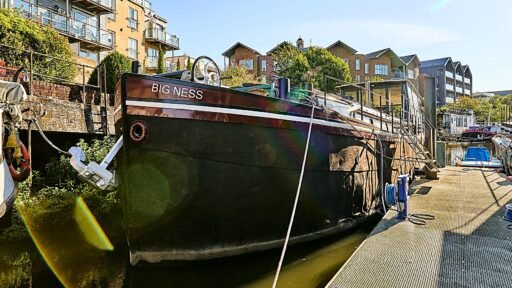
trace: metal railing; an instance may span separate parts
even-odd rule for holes
[[[456,80],[461,81],[463,81],[463,77],[460,75],[456,74]]]
[[[179,38],[164,31],[164,30],[156,28],[149,28],[145,30],[145,38],[148,40],[157,41],[161,43],[169,45],[177,49],[179,49]]]
[[[34,80],[38,80],[45,81],[57,84],[68,84],[80,86],[83,94],[85,95],[87,87],[99,89],[99,86],[93,85],[87,83],[88,77],[93,72],[96,67],[80,64],[53,56],[29,50],[22,49],[3,44],[0,44],[0,77],[9,77],[22,66],[26,66],[29,80],[29,94],[33,94],[33,86]],[[45,67],[57,66],[58,65],[64,65],[76,71],[74,77],[67,78],[63,78],[45,71]]]
[[[60,12],[41,6],[33,4],[23,0],[14,0],[11,7],[19,11],[21,16],[41,23],[44,25],[51,26],[59,32],[68,36],[85,40],[111,48],[114,48],[114,37],[113,32],[102,29],[101,28],[84,23],[66,15],[65,12]]]

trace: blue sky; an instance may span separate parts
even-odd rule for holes
[[[285,40],[294,42],[301,35],[307,45],[311,44],[325,47],[340,39],[363,54],[380,49],[390,47],[399,55],[417,54],[422,60],[451,56],[454,60],[470,65],[474,80],[474,91],[506,90],[512,88],[511,76],[512,60],[509,54],[512,49],[512,38],[510,33],[512,26],[512,0],[488,0],[484,1],[466,0],[444,0],[332,1],[328,0],[306,1],[280,1],[276,0],[242,1],[219,0],[213,1],[175,1],[153,0],[153,7],[157,13],[168,20],[169,33],[179,36],[181,49],[177,54],[186,53],[194,57],[205,55],[212,57],[222,69],[224,64],[221,54],[238,40],[264,54],[277,44]]]

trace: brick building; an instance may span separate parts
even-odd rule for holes
[[[271,77],[273,70],[273,64],[272,57],[268,55],[263,55],[257,51],[242,43],[237,42],[221,55],[225,57],[224,66],[225,69],[232,66],[241,66],[246,68],[249,74],[253,74],[258,78],[263,79],[264,82]]]

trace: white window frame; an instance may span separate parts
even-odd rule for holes
[[[388,75],[389,71],[388,70],[388,65],[384,64],[375,64],[374,69],[375,67],[375,74],[378,75]]]
[[[415,77],[414,73],[415,74],[413,69],[408,69],[408,77],[409,79],[413,79],[415,78],[414,75]]]
[[[267,62],[266,60],[262,60],[261,63],[261,70],[262,72],[266,72],[267,70]]]
[[[138,58],[138,43],[137,39],[134,39],[129,37],[128,40],[128,57],[133,58],[131,59],[137,60]],[[135,45],[135,47],[131,47],[133,46],[134,43]]]
[[[361,81],[360,75],[356,75],[355,77],[356,83],[360,83]]]
[[[360,70],[360,59],[356,59],[355,62],[355,70]]]
[[[128,23],[128,27],[134,30],[138,30],[138,11],[135,9],[131,7],[128,7],[128,15],[127,19]],[[132,14],[131,11],[133,11],[133,15],[130,14]]]
[[[365,63],[365,74],[369,74],[369,63]]]

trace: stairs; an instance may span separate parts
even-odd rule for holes
[[[404,139],[413,149],[417,155],[418,161],[425,164],[426,173],[430,172],[436,175],[439,170],[437,164],[437,162],[431,153],[423,145],[415,134],[411,134],[406,128],[400,127],[400,132]],[[427,174],[428,179],[429,178]]]

